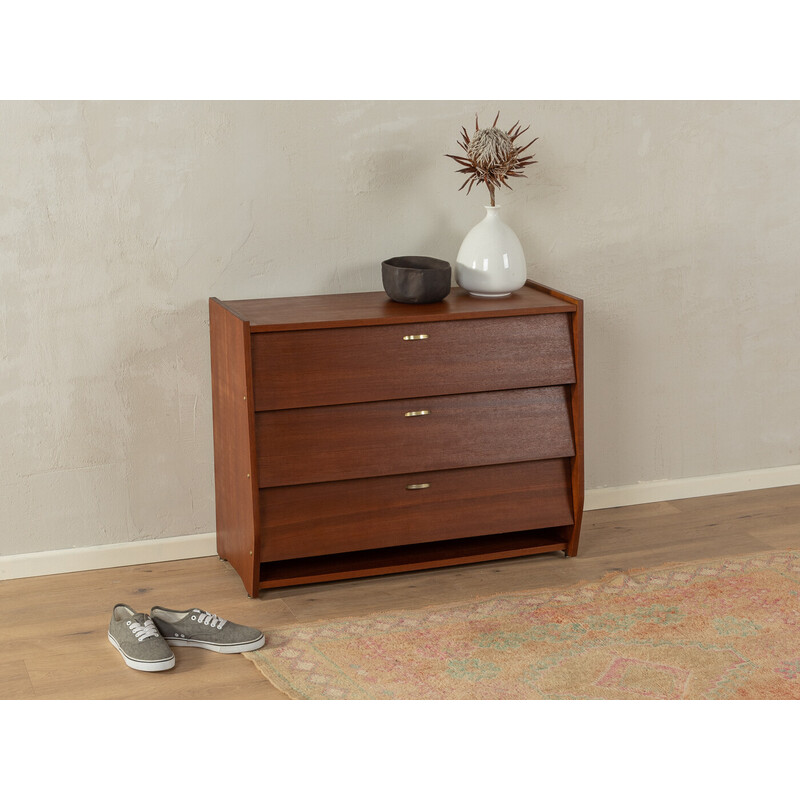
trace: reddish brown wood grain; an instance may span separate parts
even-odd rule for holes
[[[396,303],[380,292],[227,301],[223,304],[242,320],[247,320],[253,333],[266,331],[311,329],[427,322],[549,313],[562,313],[574,310],[574,304],[530,285],[504,298],[489,299],[472,297],[460,289],[456,289],[441,303],[419,305]]]
[[[262,588],[402,571],[561,550],[576,555],[583,505],[583,301],[531,281],[508,298],[478,300],[457,289],[442,303],[419,306],[392,303],[382,292],[224,302],[211,298],[210,309],[218,552],[234,566],[252,597]],[[423,490],[397,490],[404,482],[431,485]],[[428,411],[423,415],[405,417],[407,411]],[[403,340],[424,334],[428,339]]]
[[[261,493],[262,561],[273,561],[364,549],[368,549],[572,524],[572,515],[567,458],[431,472],[263,489]]]
[[[255,424],[260,487],[340,480],[569,456],[574,453],[566,387],[551,387],[428,397],[403,400],[286,410],[257,413]],[[425,411],[421,416],[405,416]]]
[[[571,336],[575,367],[576,379],[569,387],[570,416],[575,446],[575,453],[571,460],[571,483],[574,520],[570,528],[568,536],[569,541],[566,551],[566,556],[576,556],[578,551],[585,495],[584,460],[584,305],[583,300],[543,285],[528,281],[527,285],[549,294],[558,299],[574,304],[575,309],[571,314]]]
[[[211,298],[209,305],[209,315],[211,350],[212,401],[217,540],[217,553],[232,564],[242,579],[250,596],[257,596],[259,587],[259,513],[253,418],[248,325]]]
[[[575,379],[569,314],[561,313],[499,318],[363,327],[259,333],[252,336],[256,410],[313,406],[572,383]]]
[[[521,531],[455,540],[440,541],[290,560],[263,562],[261,572],[261,589],[388,574],[524,556],[564,550],[566,545],[562,537],[563,527]]]

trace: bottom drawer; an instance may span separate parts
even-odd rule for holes
[[[545,460],[383,477],[269,488],[260,490],[261,561],[272,561],[497,533],[566,525],[573,521],[569,477],[569,459]]]

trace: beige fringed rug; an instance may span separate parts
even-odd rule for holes
[[[298,699],[800,699],[800,551],[772,551],[753,555],[607,575],[600,581],[562,589],[521,592],[444,606],[286,627],[268,632],[268,643],[262,650],[245,654],[278,689]]]

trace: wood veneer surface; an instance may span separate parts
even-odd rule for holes
[[[228,301],[213,299],[250,324],[251,332],[347,326],[392,324],[543,313],[562,313],[574,310],[575,304],[553,296],[542,290],[527,285],[508,297],[495,299],[475,298],[460,289],[453,289],[448,297],[440,303],[418,305],[397,303],[388,299],[384,292],[376,292],[282,298],[251,299]]]
[[[548,314],[498,318],[363,327],[259,333],[252,336],[255,409],[260,410],[313,406],[572,383],[576,380],[569,314]]]
[[[262,489],[261,516],[261,560],[277,560],[425,542],[434,530],[440,540],[486,535],[491,533],[566,525],[572,522],[572,516],[567,459],[560,459],[430,472],[423,472],[377,478]]]
[[[578,551],[584,503],[585,486],[584,477],[584,307],[583,300],[528,280],[528,285],[548,292],[555,297],[575,304],[575,311],[571,316],[571,335],[576,379],[568,388],[575,453],[571,459],[570,465],[574,520],[569,538],[569,545],[566,552],[568,556],[576,556]]]
[[[252,549],[234,563],[251,596],[261,587],[305,582],[311,577],[301,573],[310,558],[299,548],[302,557],[281,561],[292,568],[277,582],[264,576],[278,561],[261,561],[261,534],[266,532],[259,509],[268,494],[257,489],[294,486],[551,459],[568,459],[571,523],[550,528],[554,537],[545,545],[506,548],[499,538],[457,539],[451,550],[470,542],[471,556],[447,553],[447,540],[431,527],[424,541],[384,548],[391,565],[374,556],[381,548],[320,555],[325,581],[349,574],[362,575],[504,557],[483,549],[495,542],[505,556],[562,548],[575,555],[582,502],[582,456],[574,447],[582,442],[582,422],[570,418],[582,405],[582,359],[576,358],[580,347],[582,303],[575,298],[531,282],[508,297],[491,300],[475,298],[458,289],[443,303],[418,306],[392,303],[382,292],[225,302],[210,298],[216,315],[225,315],[232,330],[243,331],[246,415],[250,438],[252,520],[219,548],[222,555],[252,541]],[[399,351],[430,355],[429,360],[409,358],[400,370],[391,367],[404,359],[378,339],[406,331],[414,346],[434,344],[430,349]],[[347,552],[365,562],[359,570],[330,571],[332,560],[346,559]],[[214,380],[242,381],[221,371],[213,372]],[[513,357],[504,358],[501,351],[509,337]],[[470,375],[469,343],[478,364]],[[492,335],[461,336],[467,329]],[[450,362],[454,349],[464,357]],[[505,530],[494,537],[517,535]],[[489,386],[474,382],[488,378]],[[441,550],[443,558],[428,556]]]
[[[323,581],[332,581],[377,575],[383,575],[412,570],[427,569],[560,551],[565,550],[564,527],[529,530],[451,540],[438,540],[405,545],[281,561],[262,562],[260,587],[271,588]]]
[[[254,440],[252,425],[252,389],[249,366],[250,348],[248,326],[213,302],[210,306],[212,392],[217,548],[219,554],[236,566],[250,595],[257,591],[257,558],[259,530],[256,521],[259,515]]]
[[[256,413],[255,431],[260,487],[299,484],[561,457],[574,454],[566,387],[550,387],[430,397]]]

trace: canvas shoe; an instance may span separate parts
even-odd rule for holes
[[[171,610],[156,606],[151,609],[151,615],[162,636],[171,646],[185,646],[196,647],[223,653],[241,653],[258,649],[264,645],[265,637],[261,631],[233,623],[214,614],[196,608],[184,611]]]
[[[133,669],[150,672],[167,670],[175,666],[175,657],[166,641],[161,635],[149,616],[144,613],[137,613],[126,604],[118,604],[113,608],[108,631],[108,638],[112,645],[118,650],[126,664]]]

